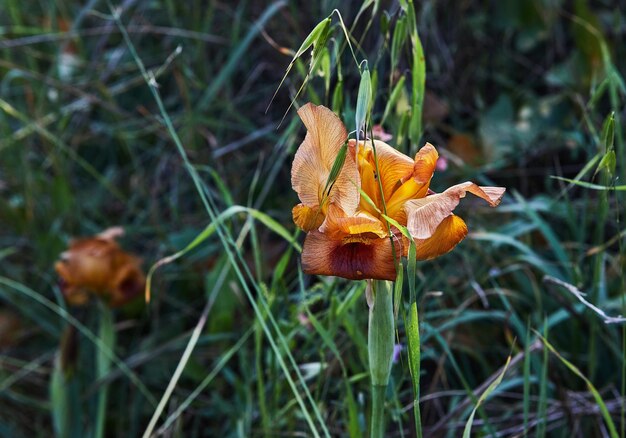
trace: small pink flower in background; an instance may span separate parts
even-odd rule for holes
[[[393,136],[385,131],[382,125],[378,124],[372,127],[372,133],[374,138],[385,142],[390,140],[393,139]]]
[[[448,161],[446,157],[444,156],[439,156],[439,157],[436,163],[436,170],[441,171],[445,171],[448,167]]]
[[[308,317],[302,312],[300,313],[298,313],[297,318],[300,324],[305,327],[305,328],[310,330],[312,327],[312,325]]]

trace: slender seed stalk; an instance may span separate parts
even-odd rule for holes
[[[369,310],[368,345],[370,373],[372,388],[372,406],[370,432],[370,438],[380,438],[384,436],[384,405],[386,389],[388,385],[392,362],[394,338],[393,296],[391,282],[378,280],[368,280],[368,287],[367,291]]]

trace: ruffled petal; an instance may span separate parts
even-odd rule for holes
[[[394,148],[379,140],[373,140],[373,142],[378,160],[378,168],[380,175],[384,195],[386,200],[390,199],[393,192],[396,189],[412,174],[414,166],[414,161]],[[364,142],[359,142],[359,151],[360,159],[364,159],[371,163],[374,172],[376,168],[372,144],[371,140]],[[356,140],[350,140],[349,145],[351,151],[351,155],[356,156]]]
[[[304,243],[302,255],[302,266],[305,273],[312,275],[323,275],[336,276],[354,280],[368,279],[395,280],[396,276],[396,271],[394,263],[394,248],[397,261],[401,256],[402,246],[400,241],[394,242],[393,249],[389,238],[379,238],[371,239],[366,242],[345,242],[341,240],[331,239],[328,235],[315,231],[308,233]]]
[[[442,193],[428,196],[424,198],[410,200],[404,203],[404,209],[407,215],[407,227],[413,238],[422,240],[431,237],[443,220],[449,216],[459,203],[461,198],[465,197],[466,193],[469,192],[487,201],[491,207],[498,206],[506,188],[496,187],[482,187],[470,182],[466,182],[451,187]]]
[[[324,191],[329,175],[340,149],[347,139],[347,132],[343,124],[337,115],[327,108],[309,103],[300,108],[298,113],[307,129],[306,137],[296,152],[292,167],[292,185],[303,204],[309,207],[321,207],[323,213],[326,205],[321,205],[325,195]],[[328,201],[340,205],[343,210],[350,214],[355,211],[359,201],[358,183],[359,179],[354,158],[347,154],[343,167],[328,196]]]
[[[306,232],[313,230],[318,229],[323,222],[325,217],[318,206],[310,207],[301,203],[295,206],[292,210],[293,221],[297,226]]]
[[[431,179],[433,175],[438,157],[437,151],[429,142],[416,153],[412,172],[393,193],[391,197],[387,199],[387,214],[394,219],[403,224],[406,223],[406,216],[402,208],[405,202],[410,199],[422,198],[426,196],[428,192]]]
[[[328,209],[328,213],[325,221],[319,229],[319,231],[327,235],[332,239],[341,239],[351,237],[355,240],[368,240],[375,237],[384,238],[388,236],[388,232],[385,230],[384,225],[380,220],[368,213],[363,211],[358,211],[355,215],[349,216],[338,207],[331,203]]]
[[[459,243],[464,239],[468,231],[465,222],[458,216],[452,214],[445,218],[439,225],[431,237],[423,240],[415,240],[416,246],[416,258],[419,260],[426,260],[435,258],[450,251]]]
[[[427,142],[416,154],[412,177],[417,182],[428,186],[435,170],[437,161],[439,156],[434,146]],[[425,192],[428,191],[426,187]]]

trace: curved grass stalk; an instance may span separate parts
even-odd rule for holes
[[[294,366],[294,370],[309,402],[320,428],[325,436],[330,437],[326,424],[320,413],[292,356],[287,348],[287,344],[278,327],[271,313],[268,306],[249,271],[243,262],[240,266],[237,259],[242,263],[243,259],[239,251],[232,251],[231,247],[234,243],[229,233],[218,220],[212,200],[205,190],[197,172],[190,162],[180,139],[174,127],[158,91],[156,82],[146,70],[144,65],[137,53],[132,42],[112,4],[108,1],[108,5],[133,58],[141,72],[156,102],[166,127],[177,149],[192,180],[204,206],[212,221],[217,224],[216,230],[230,262],[251,305],[265,333],[296,399],[302,411],[306,421],[314,436],[318,437],[319,433],[307,408],[295,382],[292,378],[279,348],[263,318],[263,315],[250,289],[249,284],[253,284],[258,292],[259,300],[267,310],[267,314],[276,332],[278,338],[290,363]],[[246,275],[251,280],[246,282]]]

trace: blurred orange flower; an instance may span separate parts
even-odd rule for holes
[[[327,108],[308,103],[297,112],[307,128],[307,135],[295,155],[292,168],[292,185],[301,202],[293,208],[293,221],[307,233],[302,254],[303,271],[309,274],[338,276],[350,279],[371,279],[392,280],[396,278],[396,260],[408,253],[408,241],[382,214],[408,228],[417,248],[417,259],[432,259],[450,251],[467,235],[467,228],[464,221],[452,213],[461,199],[469,192],[485,200],[493,207],[498,205],[505,191],[502,187],[480,187],[470,181],[456,185],[439,194],[430,191],[429,187],[438,157],[436,149],[428,142],[412,159],[381,141],[371,140],[357,144],[356,140],[349,140],[345,127],[337,115]],[[328,191],[326,185],[337,155],[347,140],[348,150],[345,161],[335,182]]]
[[[145,277],[140,267],[141,260],[123,251],[115,240],[119,236],[123,234],[123,229],[116,227],[108,229],[96,236],[71,241],[69,249],[60,255],[60,260],[56,262],[55,269],[61,278],[61,284],[63,292],[69,304],[74,305],[84,305],[89,299],[92,293],[102,298],[112,307],[121,306],[142,293],[145,287]]]

